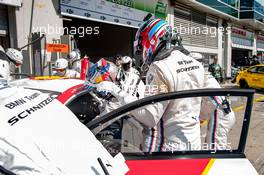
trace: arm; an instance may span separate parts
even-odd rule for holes
[[[161,102],[142,107],[142,108],[135,110],[131,112],[134,117],[140,122],[146,126],[151,128],[157,125],[157,124],[163,115],[169,103],[169,101],[163,101],[165,102]],[[147,74],[147,80],[146,84],[148,91],[146,89],[145,94],[145,96],[153,95],[163,93],[169,92],[168,82],[163,74],[163,73],[156,65],[152,65],[149,70]]]
[[[213,147],[215,143],[216,149],[223,149],[227,149],[227,146],[229,146],[227,142],[227,137],[228,139],[229,132],[235,123],[235,115],[233,111],[227,98],[228,97],[220,96],[213,96],[207,99],[204,98],[203,101],[206,102],[206,106],[202,106],[200,115],[203,118],[209,119],[208,134],[206,138],[208,144],[209,142],[211,149],[215,149],[214,147]],[[205,82],[204,87],[207,88],[221,88],[221,87],[214,77],[209,74],[205,74]],[[215,120],[219,121],[215,124],[214,122]]]

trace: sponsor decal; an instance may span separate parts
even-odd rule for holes
[[[38,111],[44,108],[48,105],[55,99],[57,99],[53,96],[49,97],[48,97],[35,105],[32,106],[21,111],[19,111],[8,120],[8,124],[12,126],[13,125],[24,119],[25,119],[37,111]],[[30,95],[25,96],[22,98],[17,99],[6,104],[3,106],[10,110],[15,111],[16,107],[23,105],[37,98],[41,95],[41,94],[37,92]]]

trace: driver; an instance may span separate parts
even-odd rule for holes
[[[161,19],[152,19],[145,22],[138,31],[136,37],[136,53],[141,56],[143,60],[142,70],[143,74],[147,71],[146,84],[149,87],[155,87],[157,93],[162,93],[178,91],[182,90],[199,89],[203,88],[204,84],[204,68],[198,61],[186,55],[186,51],[181,45],[181,41],[179,35],[173,31],[171,26],[165,21]],[[143,151],[148,152],[170,151],[177,150],[199,150],[201,147],[199,115],[201,104],[201,98],[191,98],[182,100],[180,99],[156,103],[131,112],[134,117],[144,126],[143,132],[144,138],[144,144]],[[109,91],[113,90],[112,94],[117,94],[120,98],[124,98],[121,101],[125,103],[129,103],[137,99],[136,96],[121,95],[123,92],[116,93],[115,89],[108,88]],[[152,91],[150,94],[145,94],[146,96],[154,94]]]
[[[44,94],[38,91],[16,87],[12,87],[8,86],[6,77],[8,76],[7,72],[9,72],[8,62],[4,60],[0,60],[0,111],[1,115],[0,120],[0,166],[16,174],[23,175],[44,175],[42,174],[70,175],[74,174],[83,175],[111,174],[118,175],[125,174],[128,170],[121,155],[114,158],[110,155],[90,131],[81,123],[78,120],[69,109],[59,102],[55,97],[48,94]],[[103,163],[100,165],[98,159]]]
[[[152,19],[147,21],[141,26],[136,35],[135,48],[136,54],[142,57],[143,61],[142,70],[147,72],[146,79],[146,85],[149,87],[155,87],[156,91],[155,94],[185,90],[200,89],[204,87],[204,68],[200,63],[191,57],[186,55],[187,51],[182,46],[180,37],[167,22],[161,19]],[[152,105],[149,105],[135,111],[132,111],[133,116],[144,125],[143,136],[144,134],[144,146],[143,150],[146,152],[154,152],[180,150],[198,150],[201,148],[200,129],[199,115],[201,106],[201,98],[190,98],[186,99],[180,99],[156,103]]]
[[[58,59],[55,63],[55,73],[52,75],[57,76],[65,77],[74,78],[78,78],[80,77],[80,73],[74,70],[68,69],[68,61],[66,59],[62,58]]]

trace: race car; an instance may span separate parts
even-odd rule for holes
[[[252,103],[254,91],[250,90],[211,89],[205,90],[186,91],[163,94],[149,97],[121,107],[99,118],[95,118],[99,113],[97,101],[94,96],[90,93],[84,85],[82,80],[58,78],[54,77],[48,80],[50,78],[31,78],[17,81],[10,84],[17,85],[32,89],[36,89],[46,93],[56,95],[58,100],[69,108],[95,135],[98,139],[112,155],[122,152],[126,160],[126,163],[130,169],[127,174],[152,174],[164,174],[168,175],[173,174],[195,175],[202,174],[231,174],[235,173],[249,175],[257,174],[255,169],[246,157],[244,152],[252,108]],[[242,110],[238,122],[238,127],[230,134],[234,136],[229,150],[211,150],[207,148],[197,151],[176,151],[172,149],[165,152],[143,152],[139,141],[141,138],[137,135],[142,129],[139,123],[135,122],[129,112],[137,109],[143,106],[156,103],[160,101],[173,100],[180,98],[203,97],[208,96],[228,96],[236,103],[232,105],[242,105],[246,104],[245,108],[245,115]],[[112,130],[109,133],[106,129],[117,121],[121,124],[117,129],[121,134],[117,139],[111,134]],[[201,126],[201,130],[207,126]],[[203,132],[201,138],[205,137]]]
[[[23,82],[23,80],[19,81],[16,86],[8,84],[5,80],[2,80],[0,98],[0,111],[1,115],[0,130],[0,174],[21,174],[19,175],[30,174],[34,175],[51,174],[61,175],[64,174],[77,174],[81,175],[92,174],[104,174],[106,173],[123,175],[128,170],[122,155],[113,157],[102,145],[88,128],[82,124],[70,110],[57,99],[61,94],[67,102],[68,97],[74,97],[78,88],[79,81],[74,80],[70,80],[68,85],[62,80],[41,80],[37,79],[31,80],[28,79]],[[60,86],[61,81],[65,84],[66,88],[62,86],[59,88],[61,92],[55,91],[51,91],[51,86]],[[42,92],[34,88],[37,83]],[[70,89],[67,88],[72,85],[77,87]],[[42,89],[46,84],[46,90]],[[19,83],[25,87],[18,86]],[[63,91],[67,95],[62,95]]]

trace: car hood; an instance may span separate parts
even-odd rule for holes
[[[17,86],[34,89],[41,90],[52,91],[61,93],[74,86],[85,83],[84,82],[84,80],[76,79],[63,79],[45,80],[39,80],[27,78],[25,79],[23,79],[12,81],[9,83],[11,86]]]

